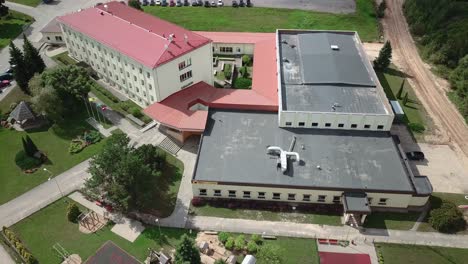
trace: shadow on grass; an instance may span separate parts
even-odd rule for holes
[[[401,223],[396,222],[408,222],[415,223],[417,220],[420,214],[419,212],[400,213],[386,212],[375,212],[370,215],[368,215],[365,222],[364,227],[368,228],[389,229],[403,229],[398,227],[398,225],[407,224]],[[387,226],[386,221],[391,222],[395,222],[395,225]],[[412,226],[408,228],[409,230]],[[405,229],[407,228],[402,228]]]
[[[412,78],[412,76],[398,70],[394,68],[389,68],[391,67],[387,68],[384,72],[390,75],[397,76],[403,78]]]

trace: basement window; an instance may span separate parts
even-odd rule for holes
[[[367,125],[364,125],[365,130],[366,129],[370,129],[371,126],[369,124],[365,124]]]
[[[310,201],[310,199],[311,195],[309,194],[303,194],[303,201]]]
[[[202,196],[206,196],[207,194],[207,190],[205,189],[199,189],[199,195]]]
[[[290,193],[288,195],[288,200],[295,200],[295,198],[296,194]]]
[[[265,192],[258,192],[258,199],[265,199]]]
[[[278,200],[280,199],[281,195],[280,193],[273,193],[273,199]]]
[[[221,190],[214,190],[214,196],[219,196],[217,197],[221,196]]]
[[[343,128],[345,126],[343,125],[345,124],[342,123],[338,124],[339,129],[340,128]]]
[[[300,122],[299,121],[298,126],[304,127],[302,126],[305,126],[305,122]]]
[[[380,198],[379,201],[378,205],[387,205],[388,198]]]
[[[331,127],[331,123],[327,123],[326,122],[325,127]]]
[[[292,124],[292,122],[286,122],[285,125],[287,126],[291,126]]]
[[[385,127],[383,125],[379,125],[378,124],[377,129],[381,130]]]
[[[321,202],[325,202],[326,196],[327,195],[319,195],[318,198],[318,200],[316,201]]]
[[[333,196],[333,203],[340,203],[341,201],[341,196]]]
[[[317,122],[313,122],[312,125],[312,127],[317,127],[318,125],[318,123]]]
[[[251,198],[251,192],[249,191],[244,191],[243,194],[243,198]]]
[[[235,198],[236,196],[236,191],[234,190],[229,190],[228,193],[228,197]]]
[[[351,124],[351,128],[357,128],[357,124]]]

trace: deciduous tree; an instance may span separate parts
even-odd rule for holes
[[[190,263],[191,264],[200,264],[201,262],[200,254],[198,250],[195,245],[194,241],[185,234],[184,234],[181,239],[181,243],[177,246],[175,256],[175,263],[178,264]]]
[[[141,6],[141,4],[139,0],[129,0],[128,3],[129,6],[134,8],[138,10],[143,10]]]

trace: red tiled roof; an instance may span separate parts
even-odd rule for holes
[[[347,253],[325,252],[319,252],[320,260],[320,264],[340,264],[344,263],[349,264],[371,264],[370,258],[368,254],[351,254]]]
[[[276,57],[275,44],[275,35],[271,34],[270,38],[262,38],[260,42],[256,42],[254,50],[253,81],[251,90],[235,89],[226,89],[216,88],[204,82],[200,82],[173,94],[162,101],[151,105],[144,110],[147,115],[165,125],[183,131],[204,131],[208,113],[209,112],[201,110],[191,111],[189,108],[197,103],[201,103],[207,106],[215,108],[253,110],[274,111],[278,111],[277,82]]]
[[[100,5],[77,12],[59,17],[59,21],[92,38],[122,53],[151,68],[156,67],[210,42],[210,39],[153,16],[137,10],[119,2],[109,2],[104,5]],[[174,34],[173,41],[169,40],[171,34]],[[165,45],[169,46],[165,50]]]

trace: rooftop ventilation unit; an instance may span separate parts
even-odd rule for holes
[[[288,43],[286,40],[282,40],[281,43],[285,44],[289,44]]]
[[[283,57],[282,61],[288,63],[289,63],[289,60],[285,57]]]
[[[332,45],[330,46],[332,50],[339,50],[339,46],[337,45]]]
[[[300,161],[300,157],[298,153],[296,152],[291,152],[282,150],[280,147],[275,146],[271,146],[267,148],[267,152],[268,154],[272,154],[279,155],[278,163],[281,167],[281,169],[283,173],[287,171],[287,161],[288,157],[293,156],[294,156],[296,161]]]
[[[188,42],[188,38],[187,34],[184,34],[184,40],[186,44]]]
[[[290,46],[291,48],[295,48],[297,46],[295,44],[291,44]]]
[[[109,5],[105,4],[104,7],[106,10],[107,12],[108,10],[108,6]]]

